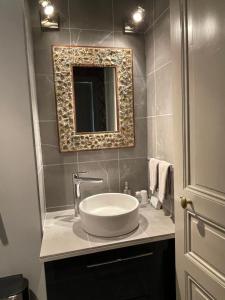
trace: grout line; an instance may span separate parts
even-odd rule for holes
[[[87,31],[102,32],[111,32],[111,30],[109,29],[100,29],[86,28],[72,27],[68,28],[70,27],[66,28],[68,27],[63,27],[60,29],[67,30],[74,30]],[[114,30],[114,32],[122,33],[124,31],[120,30],[122,31],[118,30]]]
[[[170,9],[169,5],[158,17],[154,20],[155,25],[161,17],[168,11],[170,10]]]
[[[156,69],[155,60],[156,56],[155,39],[155,23],[156,25],[154,18],[155,20],[155,3],[153,0],[153,21],[154,19],[153,26],[153,55],[154,63],[153,61],[154,70]],[[156,75],[154,72],[154,100],[155,107],[154,109],[156,115],[157,98],[156,100]],[[156,121],[154,125],[155,139],[155,155],[157,155],[157,126]]]
[[[142,120],[147,118],[147,116],[142,116],[144,117],[135,117],[135,120]]]
[[[68,27],[69,33],[69,39],[70,43],[69,41],[71,47],[71,27],[70,12],[70,0],[67,0],[67,4],[68,12],[67,10],[68,17],[69,29]]]
[[[77,164],[78,166],[78,172],[79,170],[79,166],[80,164],[91,163],[96,163],[107,162],[114,161],[127,160],[144,159],[147,157],[143,156],[137,156],[135,157],[128,157],[120,158],[122,157],[115,159],[117,158],[113,159],[103,160],[99,160],[95,161],[97,160],[89,161],[89,160],[77,163],[73,162],[64,163],[48,164],[44,164],[43,167],[51,167],[60,166],[69,165],[73,165]]]
[[[159,114],[157,115],[156,113],[156,117],[160,117],[173,116],[173,114]]]
[[[59,146],[58,145],[54,145],[50,144],[42,143],[41,146],[45,146],[55,148],[57,148],[58,150]]]
[[[80,28],[76,39],[75,45],[77,46],[79,42],[81,33],[82,31]],[[72,45],[72,40],[71,43]]]
[[[155,115],[147,116],[146,119],[151,118],[162,117],[173,116],[173,114],[157,114]]]
[[[43,166],[44,168],[47,167],[64,166],[65,165],[74,165],[77,163],[73,162],[67,162],[69,163],[63,162],[65,163],[61,163],[49,164],[44,164]]]
[[[147,73],[146,72],[146,77],[147,77],[154,74],[155,73],[167,66],[173,62],[170,60],[168,62],[158,67],[153,69],[151,72]]]
[[[112,0],[112,26],[113,40],[113,48],[115,45],[115,24],[114,9],[114,0]]]
[[[78,157],[78,153],[77,151],[74,155],[75,163],[79,164],[77,163],[79,163]]]
[[[167,7],[154,21],[154,12],[155,14],[154,9],[155,11],[154,2],[153,4],[153,20],[152,24],[148,27],[144,33],[145,34],[152,29],[163,15],[169,10],[170,10],[170,7]]]
[[[39,120],[39,123],[44,123],[53,122],[57,122],[57,120]]]
[[[105,40],[113,34],[113,31],[109,32],[108,33],[108,34],[102,38],[99,42],[95,43],[101,45]]]
[[[135,118],[135,120],[139,120],[151,118],[158,117],[159,117],[174,116],[172,115],[174,114],[154,114],[156,115],[152,115],[143,117],[139,117]]]

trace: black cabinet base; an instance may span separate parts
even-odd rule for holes
[[[65,300],[69,299],[80,300],[170,300],[176,299],[175,294],[175,258],[174,239],[168,240],[113,250],[92,254],[66,259],[45,263],[45,267],[47,288],[48,300]]]

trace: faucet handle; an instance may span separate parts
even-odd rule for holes
[[[85,174],[88,172],[86,171],[78,171],[80,172],[77,171],[73,173],[72,172],[72,176],[75,178],[78,178],[80,174]]]

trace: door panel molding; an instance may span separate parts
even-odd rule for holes
[[[181,74],[182,96],[182,110],[183,122],[182,126],[183,136],[182,134],[183,142],[183,189],[190,185],[190,127],[189,120],[190,122],[189,113],[189,66],[188,43],[188,19],[187,15],[188,5],[187,0],[180,0],[181,30]]]
[[[185,254],[187,258],[201,265],[216,276],[216,277],[225,287],[225,265],[220,263],[218,259],[225,261],[225,253],[223,253],[223,249],[225,249],[225,228],[222,227],[216,224],[207,218],[201,216],[187,210],[186,213],[186,221],[187,223],[185,227]],[[204,251],[205,248],[208,251]]]
[[[190,192],[195,193],[195,192],[200,193],[204,195],[205,198],[206,194],[212,201],[212,197],[214,201],[218,201],[219,199],[219,202],[225,205],[225,194],[220,192],[221,191],[217,191],[204,186],[198,185],[187,185],[185,189]]]
[[[188,288],[187,289],[187,299],[190,300],[217,300],[207,291],[195,280],[188,274],[187,273],[186,279],[186,283]]]

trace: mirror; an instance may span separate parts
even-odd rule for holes
[[[113,132],[117,131],[118,124],[117,117],[117,108],[116,85],[116,67],[88,66],[73,66],[73,75],[74,93],[75,109],[76,131],[77,133],[106,132]]]
[[[52,48],[53,57],[55,89],[57,108],[57,112],[60,152],[121,148],[134,146],[135,139],[134,134],[134,114],[133,91],[133,56],[132,49],[126,48],[116,48],[73,46],[61,46],[57,45]]]

